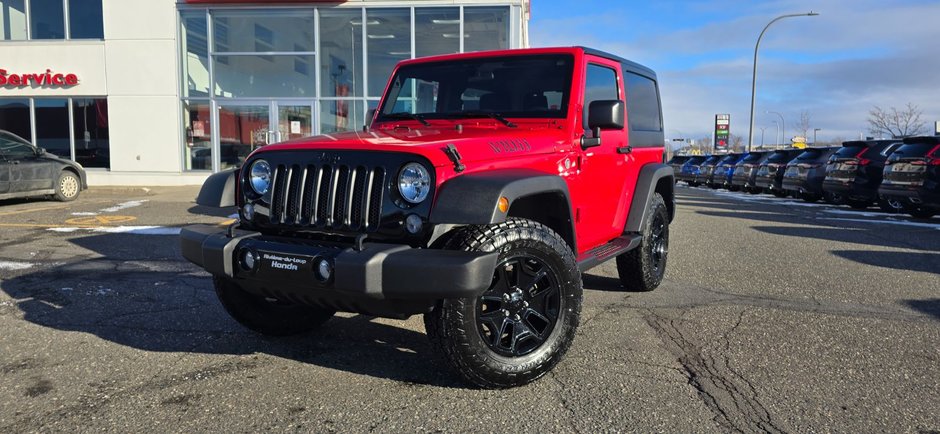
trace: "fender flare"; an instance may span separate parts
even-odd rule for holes
[[[508,213],[501,212],[498,208],[498,202],[501,197],[508,198],[510,212],[515,201],[538,194],[554,194],[564,201],[564,215],[554,215],[565,227],[558,231],[563,237],[567,235],[572,246],[576,245],[574,238],[576,234],[571,209],[571,202],[567,183],[559,176],[528,169],[500,169],[462,175],[446,181],[441,187],[432,208],[429,220],[435,224],[477,224],[481,225],[501,223],[507,219]]]
[[[632,201],[629,211],[629,216],[624,229],[624,233],[640,233],[645,226],[648,218],[647,213],[651,199],[663,179],[669,180],[662,184],[666,190],[663,195],[670,212],[670,222],[674,217],[675,212],[674,197],[674,184],[675,176],[673,168],[664,164],[647,164],[641,168],[636,184]]]
[[[204,182],[196,199],[197,205],[212,207],[229,207],[235,205],[235,179],[238,172],[238,168],[223,171],[210,175]]]

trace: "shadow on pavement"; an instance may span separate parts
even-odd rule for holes
[[[199,215],[227,218],[237,213],[236,208],[234,207],[213,207],[209,206],[195,205],[187,210],[189,213]]]
[[[118,344],[147,351],[241,355],[255,353],[263,353],[338,370],[399,381],[448,387],[464,387],[450,371],[439,361],[424,333],[377,322],[367,316],[335,317],[319,330],[305,335],[286,338],[265,337],[244,329],[227,315],[215,295],[209,275],[182,260],[178,250],[178,238],[171,236],[145,236],[122,234],[102,234],[71,239],[72,243],[104,256],[62,264],[1,279],[0,288],[14,299],[25,320],[41,326],[61,330],[88,333]]]
[[[935,319],[940,320],[940,299],[929,299],[927,300],[910,300],[904,301],[904,304],[915,310],[930,315]]]
[[[940,274],[940,253],[925,253],[893,252],[862,250],[842,250],[830,252],[836,256],[863,264],[908,271],[916,271],[929,273]]]
[[[590,274],[584,273],[582,277],[583,286],[585,290],[592,290],[610,292],[629,292],[622,285],[618,278]]]

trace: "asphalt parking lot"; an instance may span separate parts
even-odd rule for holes
[[[612,263],[585,274],[585,301],[581,328],[569,355],[550,375],[529,386],[505,391],[468,390],[434,357],[418,316],[405,322],[342,314],[311,335],[281,339],[264,338],[242,329],[224,313],[214,295],[208,275],[180,259],[175,234],[186,223],[226,223],[233,211],[195,207],[196,188],[86,192],[76,203],[0,200],[0,432],[47,431],[227,431],[408,432],[417,431],[596,432],[600,431],[741,432],[875,431],[937,433],[940,427],[940,217],[927,222],[907,218],[768,197],[678,187],[679,214],[671,227],[670,257],[664,285],[652,293],[627,293],[620,290]]]

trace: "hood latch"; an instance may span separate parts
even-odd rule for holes
[[[456,148],[454,144],[446,144],[444,151],[450,159],[454,164],[454,168],[457,173],[463,172],[467,168],[461,162],[462,157],[459,152]]]

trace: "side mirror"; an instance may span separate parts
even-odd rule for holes
[[[48,152],[44,149],[46,148],[39,147],[38,149],[37,147],[36,153],[38,156],[42,156],[46,154]]]
[[[598,100],[590,103],[588,113],[588,127],[592,130],[599,129],[624,129],[625,105],[623,101],[617,100]]]
[[[625,105],[623,101],[617,100],[598,100],[590,103],[588,110],[588,127],[592,133],[592,137],[582,136],[581,141],[581,145],[582,149],[587,149],[592,147],[601,146],[601,141],[600,132],[604,129],[624,129],[624,119]]]

